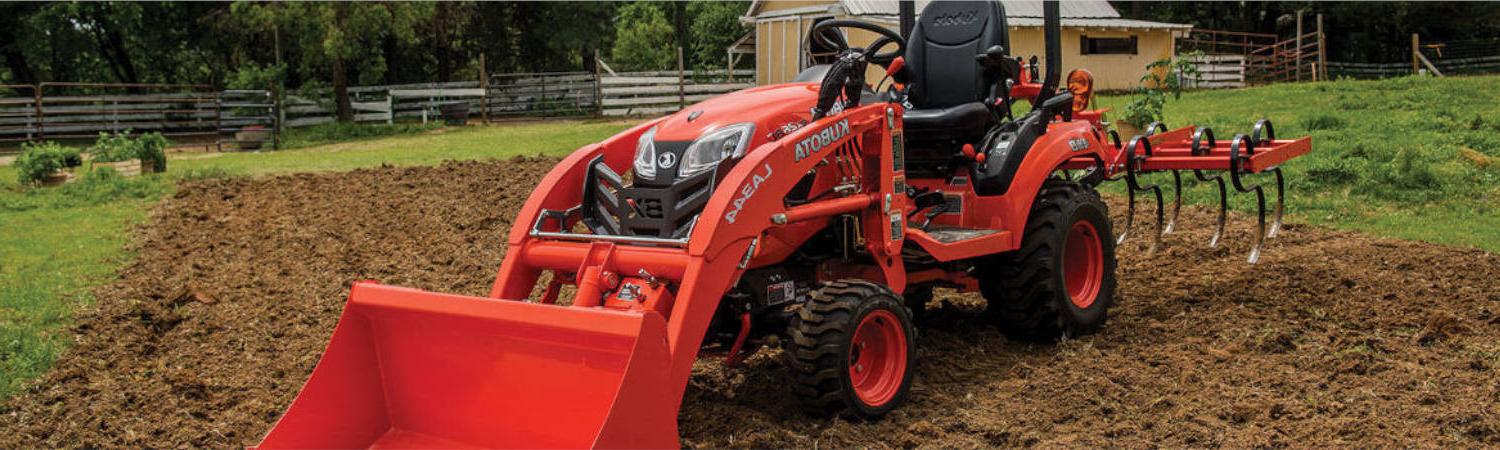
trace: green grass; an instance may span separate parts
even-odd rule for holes
[[[311,126],[289,129],[283,132],[282,150],[304,148],[335,143],[374,139],[391,136],[409,134],[439,129],[443,127],[439,121],[426,124],[403,122],[391,124],[363,124],[335,122]]]
[[[384,165],[431,165],[446,160],[487,159],[536,154],[559,155],[627,128],[631,123],[566,121],[499,126],[433,129],[420,127],[378,131],[404,134],[375,138],[355,132],[319,130],[291,138],[307,141],[335,135],[355,141],[278,152],[172,155],[167,174],[124,179],[110,177],[92,178],[57,188],[23,189],[17,186],[15,170],[0,166],[0,399],[11,395],[27,381],[46,370],[70,340],[69,328],[74,310],[93,301],[90,290],[111,280],[117,269],[131,257],[124,249],[130,227],[144,220],[151,204],[172,192],[177,182],[186,179],[315,171],[337,171]]]
[[[1279,137],[1313,136],[1313,152],[1284,166],[1288,179],[1288,213],[1298,220],[1410,239],[1500,251],[1500,76],[1437,78],[1412,77],[1372,81],[1341,81],[1279,85],[1237,90],[1188,92],[1167,104],[1164,122],[1173,127],[1195,124],[1213,127],[1217,138],[1225,142],[1238,133],[1248,133],[1256,118],[1271,118]],[[1184,197],[1190,202],[1208,204],[1218,201],[1215,191],[1205,184],[1188,189]],[[1099,106],[1121,109],[1130,96],[1112,96],[1099,99]],[[1252,210],[1253,197],[1246,195],[1229,198],[1237,210]]]
[[[505,158],[520,155],[547,154],[560,155],[592,142],[596,142],[631,126],[630,122],[594,122],[567,121],[563,122],[544,122],[484,127],[442,128],[376,139],[363,139],[302,149],[280,151],[178,155],[169,170],[190,169],[226,171],[232,173],[256,175],[277,173],[339,171],[385,164],[398,166],[431,165],[447,160],[467,160]]]

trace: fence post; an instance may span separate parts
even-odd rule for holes
[[[1318,52],[1318,61],[1315,70],[1319,75],[1321,80],[1328,80],[1327,72],[1326,49],[1326,39],[1323,26],[1323,15],[1319,13],[1316,17]]]
[[[685,79],[684,72],[683,49],[680,45],[677,49],[677,63],[679,92],[679,110],[685,108]]]
[[[267,98],[271,108],[269,116],[272,126],[273,150],[280,150],[282,121],[284,117],[282,111],[280,96],[272,92],[267,92]]]
[[[604,115],[603,110],[603,97],[601,84],[602,72],[602,61],[600,58],[600,51],[595,48],[593,57],[595,58],[594,71],[594,104],[596,117],[601,117]]]
[[[1303,23],[1304,14],[1302,9],[1297,10],[1296,27],[1296,39],[1295,44],[1296,48],[1295,59],[1295,66],[1296,68],[1295,75],[1298,82],[1302,81],[1302,49],[1303,45],[1302,38],[1304,32]]]
[[[214,92],[215,116],[215,124],[216,148],[217,152],[222,152],[223,134],[223,92]],[[165,124],[163,124],[163,131],[165,131]]]
[[[1420,43],[1418,34],[1413,33],[1411,37],[1411,50],[1412,74],[1415,75],[1419,73],[1419,47]]]
[[[38,141],[45,140],[45,131],[44,126],[45,121],[44,112],[42,104],[43,96],[43,89],[46,83],[41,83],[34,86],[34,108],[36,113],[36,117],[35,121]]]
[[[488,97],[489,99],[488,78],[486,68],[485,54],[482,51],[479,57],[479,86],[482,92],[481,99],[481,108],[480,108],[482,124],[488,125],[489,121],[489,113],[488,115],[489,104]]]

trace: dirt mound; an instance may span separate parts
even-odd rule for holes
[[[970,312],[978,301],[970,296],[943,295],[923,333],[912,402],[882,420],[866,422],[805,415],[797,411],[776,352],[758,354],[741,370],[728,370],[716,361],[699,361],[680,419],[685,445],[708,447],[916,446],[973,447],[1032,445],[1115,446],[1437,445],[1469,447],[1500,444],[1500,256],[1296,225],[1272,243],[1259,267],[1244,264],[1249,221],[1236,216],[1226,249],[1206,249],[1212,215],[1188,208],[1180,232],[1166,238],[1167,248],[1148,258],[1139,240],[1122,247],[1120,302],[1103,333],[1050,346],[1010,343]],[[432,168],[380,168],[346,173],[190,183],[158,208],[132,244],[138,256],[78,319],[77,341],[44,378],[0,407],[0,447],[237,447],[257,442],[307,378],[334,327],[350,282],[361,279],[473,295],[485,294],[504,251],[503,238],[520,203],[555,159],[519,159],[493,163],[452,163]]]

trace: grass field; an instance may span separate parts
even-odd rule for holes
[[[1313,135],[1315,152],[1286,167],[1290,180],[1289,213],[1293,220],[1364,230],[1378,234],[1500,251],[1500,77],[1443,78],[1407,78],[1377,81],[1339,81],[1224,91],[1191,92],[1167,104],[1166,123],[1176,126],[1192,122],[1213,127],[1221,140],[1247,131],[1256,118],[1271,118],[1281,136]],[[298,131],[289,136],[288,150],[278,152],[174,155],[167,174],[128,180],[94,180],[53,189],[20,189],[10,167],[0,167],[0,398],[48,367],[69,339],[70,314],[90,302],[89,289],[108,281],[119,265],[130,257],[123,249],[129,227],[141,221],[154,201],[172,192],[178,179],[344,170],[382,165],[425,165],[450,160],[502,158],[540,153],[557,155],[625,129],[630,122],[584,122],[570,121],[437,129],[413,126]],[[1209,188],[1200,187],[1187,192],[1189,202],[1213,202]],[[1250,196],[1230,197],[1237,210],[1250,209]],[[1122,106],[1129,97],[1102,97],[1101,106]]]

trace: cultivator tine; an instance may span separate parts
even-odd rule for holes
[[[1167,220],[1165,227],[1162,230],[1162,234],[1171,234],[1175,229],[1175,225],[1180,213],[1182,202],[1182,179],[1178,170],[1172,170],[1174,199],[1170,216]],[[1159,132],[1165,133],[1168,129],[1163,122],[1158,121],[1150,123],[1145,131],[1147,139]]]
[[[1258,224],[1257,231],[1248,262],[1253,264],[1258,262],[1264,240],[1267,236],[1266,217],[1266,202],[1263,188],[1258,184],[1246,186],[1242,180],[1242,171],[1244,162],[1254,155],[1254,140],[1243,134],[1237,134],[1233,139],[1230,146],[1229,163],[1231,181],[1237,191],[1246,193],[1251,192],[1255,193],[1257,198]],[[1243,161],[1241,156],[1243,151]]]
[[[1172,204],[1172,208],[1171,213],[1163,230],[1163,234],[1170,234],[1174,231],[1176,222],[1180,212],[1182,201],[1182,181],[1179,170],[1172,170],[1171,173],[1173,178],[1174,192],[1174,200]]]
[[[1212,181],[1216,182],[1219,196],[1218,211],[1214,233],[1209,244],[1209,248],[1216,248],[1222,238],[1225,229],[1227,216],[1227,190],[1225,182],[1220,174],[1209,176],[1205,175],[1202,170],[1193,170],[1196,179],[1203,182]],[[1198,127],[1193,134],[1191,150],[1191,155],[1200,156],[1208,155],[1216,144],[1214,134],[1209,127]]]
[[[1277,236],[1283,224],[1284,198],[1285,185],[1283,173],[1278,166],[1267,170],[1275,175],[1276,185],[1276,200],[1274,212],[1274,220],[1267,235],[1268,239]],[[1261,119],[1255,123],[1250,136],[1256,145],[1266,145],[1275,140],[1274,128],[1269,119]]]
[[[1125,228],[1117,240],[1117,244],[1123,243],[1132,231],[1136,200],[1134,195],[1138,192],[1152,192],[1156,200],[1156,230],[1148,254],[1153,254],[1160,248],[1165,225],[1164,198],[1161,188],[1154,184],[1141,186],[1137,177],[1137,172],[1139,164],[1151,155],[1151,144],[1145,136],[1135,136],[1125,148],[1126,156],[1126,167],[1127,197],[1128,201]]]

